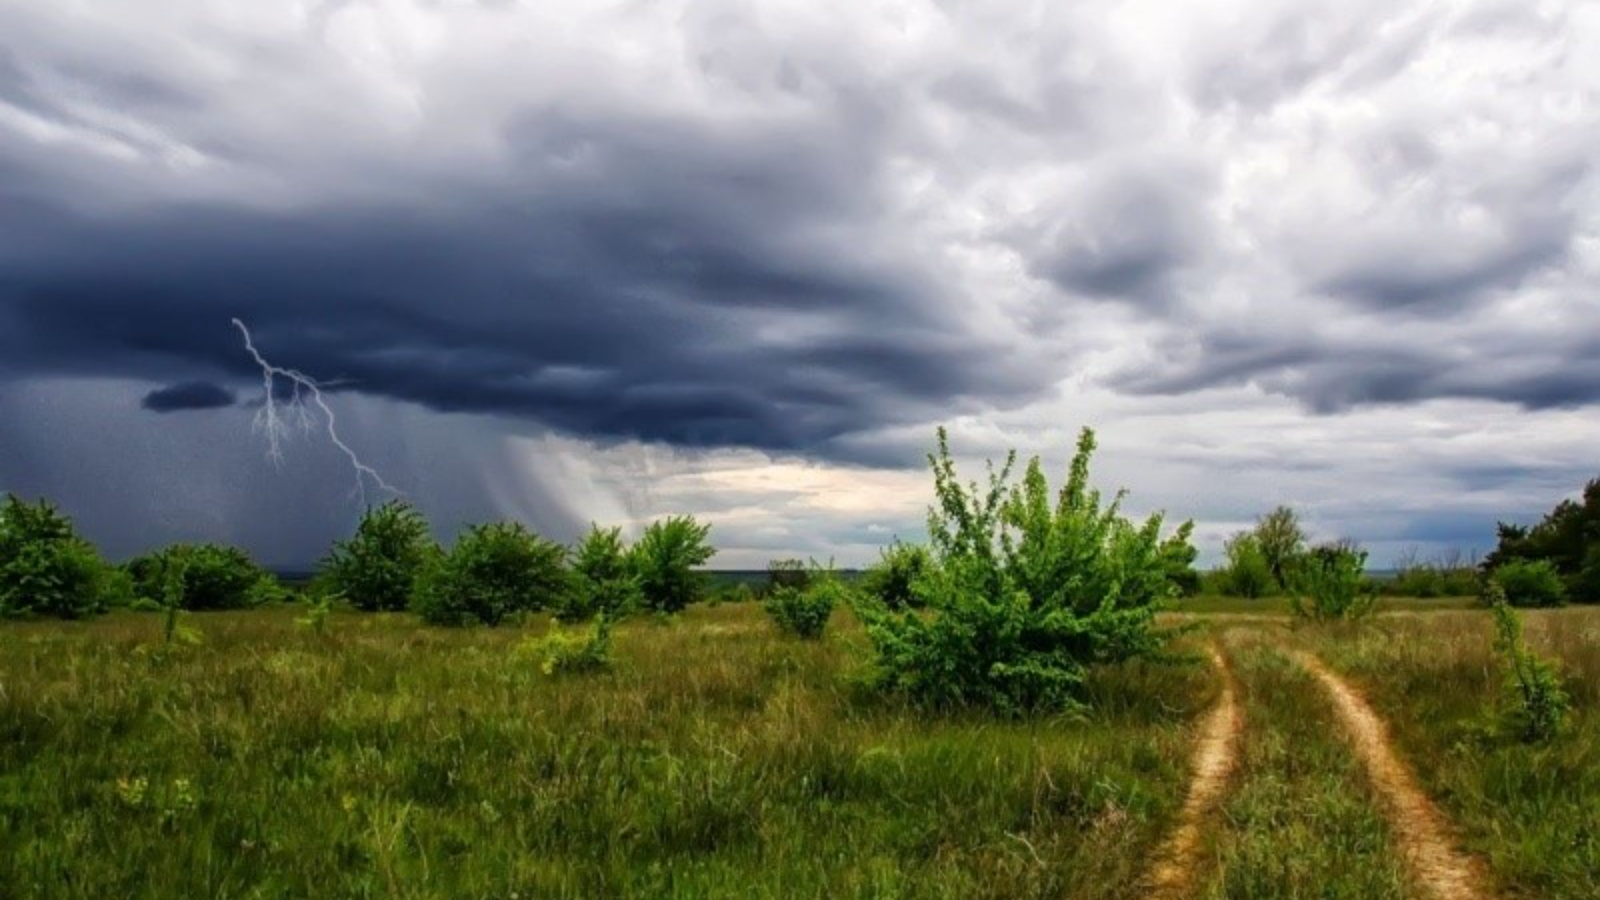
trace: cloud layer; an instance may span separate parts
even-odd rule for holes
[[[1347,520],[1378,540],[1461,541],[1459,521],[1492,520],[1484,490],[1515,511],[1548,507],[1555,486],[1530,473],[1578,470],[1567,449],[1595,437],[1579,414],[1600,402],[1600,185],[1592,161],[1600,125],[1600,12],[1576,3],[1303,0],[1176,7],[1151,0],[1002,10],[981,4],[868,3],[826,12],[809,5],[334,2],[254,6],[183,0],[154,15],[136,5],[84,15],[39,3],[0,7],[0,395],[61,397],[49,423],[9,418],[0,483],[29,491],[54,486],[37,460],[48,442],[82,442],[94,408],[73,385],[116,384],[148,412],[125,423],[125,440],[190,419],[153,412],[219,416],[257,384],[228,319],[244,318],[267,356],[327,380],[338,402],[400,405],[417,436],[470,420],[456,466],[483,485],[469,509],[544,518],[557,530],[627,509],[628,480],[751,465],[752,452],[783,474],[824,466],[833,490],[871,493],[917,463],[936,421],[979,422],[970,451],[1054,449],[1083,420],[1126,435],[1147,461],[1213,484],[1272,421],[1282,460],[1307,455],[1348,476],[1362,451],[1445,459],[1475,431],[1435,427],[1440,410],[1469,410],[1478,430],[1508,428],[1552,456],[1530,462],[1514,444],[1464,466],[1468,496],[1381,498]],[[738,513],[739,539],[819,552],[916,519],[819,511],[772,487],[765,515]],[[1168,488],[1147,470],[1131,473],[1177,513],[1224,525],[1238,520],[1236,497]],[[1274,467],[1275,494],[1328,505],[1319,477]],[[712,478],[670,502],[712,509],[741,490]],[[185,473],[157,457],[125,474],[154,492]],[[1380,421],[1394,447],[1373,449],[1347,430]],[[107,533],[134,526],[131,510],[93,514]],[[577,457],[601,490],[569,491]],[[1422,515],[1429,506],[1459,508],[1465,520]],[[641,452],[671,471],[639,472]]]

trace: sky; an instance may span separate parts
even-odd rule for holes
[[[918,539],[932,490],[925,457],[941,424],[966,472],[1013,448],[1062,474],[1079,428],[1097,430],[1096,484],[1128,490],[1127,510],[1194,520],[1203,562],[1216,561],[1224,538],[1276,504],[1292,504],[1316,539],[1359,539],[1382,566],[1406,554],[1487,549],[1497,520],[1531,521],[1600,473],[1600,3],[1535,0],[1108,0],[1100,3],[337,0],[0,1],[0,489],[53,499],[114,558],[184,539],[237,542],[273,566],[308,565],[385,493],[357,477],[322,428],[294,436],[275,466],[253,421],[264,405],[262,375],[230,320],[244,321],[266,360],[321,379],[342,440],[449,536],[465,522],[515,518],[556,539],[682,512],[712,523],[717,567],[754,567],[791,555],[859,566],[895,537]]]

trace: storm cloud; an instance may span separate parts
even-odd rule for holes
[[[915,468],[935,423],[962,423],[971,453],[1056,448],[1083,420],[1135,435],[1157,501],[1224,526],[1238,502],[1182,489],[1159,473],[1167,463],[1200,479],[1256,456],[1231,452],[1212,427],[1243,443],[1280,413],[1311,433],[1377,421],[1399,442],[1443,439],[1418,423],[1463,415],[1539,437],[1544,459],[1448,459],[1449,466],[1545,474],[1470,484],[1522,510],[1547,505],[1550,472],[1574,473],[1575,424],[1600,401],[1600,186],[1592,161],[1600,119],[1600,16],[1581,4],[1296,1],[1175,7],[1146,0],[1008,11],[977,4],[890,3],[826,11],[801,3],[635,5],[347,2],[249,7],[184,0],[155,15],[138,4],[81,15],[39,3],[0,8],[0,402],[35,416],[6,419],[0,486],[74,491],[44,463],[51,443],[81,441],[107,414],[82,386],[132,403],[123,438],[165,427],[206,442],[247,426],[259,378],[229,321],[243,319],[268,358],[316,376],[338,404],[405,412],[350,422],[354,434],[415,484],[448,484],[469,501],[429,500],[452,516],[515,514],[565,533],[604,515],[640,517],[658,508],[633,483],[763,457],[779,471],[820,464],[862,483]],[[808,553],[915,526],[903,507],[885,519],[798,508],[786,527],[742,511],[762,504],[731,511],[752,554],[786,541]],[[198,464],[112,456],[94,459],[155,492]],[[1316,505],[1329,459],[1280,470],[1280,492]],[[1373,534],[1458,540],[1462,529],[1418,512]],[[1329,522],[1375,522],[1327,497]],[[698,481],[674,501],[723,508]],[[425,463],[393,451],[401,439],[431,447]],[[134,516],[86,511],[109,534]],[[62,397],[47,417],[18,398]],[[337,466],[290,478],[336,478]]]

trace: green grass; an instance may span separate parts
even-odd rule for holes
[[[549,678],[520,646],[546,626],[467,631],[427,630],[409,616],[335,614],[326,638],[296,626],[291,609],[193,616],[205,643],[170,650],[160,645],[160,617],[125,613],[83,623],[10,623],[0,633],[0,898],[324,897],[499,898],[512,897],[1133,897],[1148,853],[1173,816],[1185,788],[1189,725],[1213,696],[1204,668],[1134,664],[1096,671],[1088,690],[1096,708],[1086,721],[998,721],[978,715],[932,718],[852,687],[862,637],[848,617],[820,643],[781,639],[756,606],[696,608],[672,623],[628,622],[617,629],[613,672]]]
[[[1280,596],[1253,599],[1215,595],[1201,595],[1175,601],[1170,607],[1171,613],[1208,615],[1229,614],[1250,614],[1289,617],[1291,613],[1288,598]],[[1405,612],[1427,612],[1478,608],[1482,604],[1474,597],[1423,598],[1405,597],[1379,597],[1375,609],[1377,614]]]
[[[1534,648],[1561,661],[1574,704],[1569,731],[1546,747],[1530,746],[1494,733],[1502,684],[1487,611],[1387,617],[1355,627],[1301,629],[1297,637],[1357,683],[1390,724],[1392,734],[1427,790],[1455,822],[1468,848],[1483,857],[1506,895],[1547,900],[1589,900],[1600,895],[1600,608],[1527,611],[1527,637]]]
[[[1408,891],[1401,862],[1360,764],[1353,756],[1330,702],[1306,672],[1278,653],[1264,629],[1230,630],[1225,642],[1238,682],[1247,735],[1231,792],[1225,800],[1206,855],[1213,862],[1202,876],[1197,896],[1210,899],[1253,900],[1260,898],[1339,900],[1380,900],[1418,896]]]

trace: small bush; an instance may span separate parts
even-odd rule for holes
[[[1200,573],[1193,567],[1199,550],[1192,544],[1193,522],[1184,522],[1174,534],[1161,544],[1161,554],[1168,579],[1178,597],[1191,597],[1199,593],[1202,587]]]
[[[1374,610],[1377,594],[1364,577],[1364,569],[1367,553],[1349,544],[1335,543],[1315,547],[1294,560],[1288,569],[1291,608],[1297,616],[1322,620],[1352,620],[1362,618]]]
[[[862,575],[861,591],[891,611],[924,606],[916,593],[915,584],[928,569],[930,560],[928,549],[920,545],[896,542],[880,551],[880,559]]]
[[[244,551],[234,547],[209,544],[176,544],[154,553],[135,558],[126,565],[139,597],[166,606],[173,603],[182,610],[197,611],[249,609],[266,602],[284,599],[287,595],[272,575],[261,568]]]
[[[708,543],[710,524],[700,525],[691,516],[673,516],[649,525],[630,554],[634,571],[638,577],[644,607],[651,611],[669,614],[679,612],[699,598],[704,590],[705,577],[694,569],[708,561],[716,552]]]
[[[836,606],[848,600],[848,589],[831,570],[818,570],[809,572],[805,587],[783,585],[773,589],[765,602],[765,608],[781,632],[804,639],[820,639]]]
[[[1503,563],[1491,573],[1490,578],[1501,590],[1509,604],[1516,607],[1553,607],[1563,605],[1566,598],[1566,592],[1562,577],[1553,563],[1548,560],[1518,560]]]
[[[30,504],[9,493],[0,509],[0,616],[40,615],[67,619],[81,618],[105,611],[107,604],[108,569],[92,546],[76,534],[70,521],[45,500]]]
[[[541,670],[547,675],[593,672],[610,668],[613,663],[611,652],[611,619],[602,613],[597,615],[591,628],[584,634],[575,634],[557,629],[527,646],[528,651],[541,661]]]
[[[593,525],[574,551],[573,563],[574,585],[554,607],[555,617],[560,621],[569,623],[587,620],[601,614],[614,621],[633,612],[641,603],[640,580],[634,569],[619,528],[603,529]]]
[[[1492,581],[1485,590],[1495,620],[1496,636],[1495,647],[1505,667],[1505,690],[1508,700],[1508,722],[1521,740],[1532,743],[1542,743],[1553,739],[1563,730],[1571,704],[1557,671],[1551,663],[1539,657],[1527,648],[1523,638],[1521,618],[1508,602],[1503,587]]]
[[[811,572],[804,560],[792,559],[770,560],[767,566],[767,579],[766,592],[770,594],[785,588],[803,590],[808,587],[811,579]]]
[[[1219,571],[1218,580],[1223,592],[1229,595],[1253,599],[1269,595],[1277,589],[1277,582],[1267,558],[1254,534],[1247,532],[1238,532],[1224,544],[1226,563]]]
[[[572,588],[572,578],[567,568],[565,548],[528,531],[520,522],[473,525],[462,533],[450,551],[423,572],[416,596],[416,610],[429,624],[455,626],[480,623],[494,627],[511,616],[556,605]]]
[[[1156,610],[1174,595],[1162,554],[1159,514],[1137,526],[1120,515],[1121,494],[1106,507],[1088,483],[1088,466],[1095,444],[1092,430],[1082,431],[1065,486],[1053,499],[1038,459],[1032,459],[1020,484],[1009,483],[1015,453],[997,473],[991,466],[988,490],[963,485],[957,476],[944,429],[939,430],[937,453],[928,457],[934,474],[936,503],[929,511],[930,563],[925,575],[914,582],[916,594],[927,603],[927,611],[894,612],[873,601],[858,606],[876,655],[876,684],[934,707],[977,705],[1008,713],[1078,707],[1076,694],[1090,664],[1159,654],[1167,636],[1153,627]]]
[[[409,608],[418,577],[437,550],[423,516],[405,501],[393,500],[379,507],[367,509],[351,539],[336,543],[328,556],[321,563],[319,576],[329,589],[340,594],[359,611],[397,611]]]

